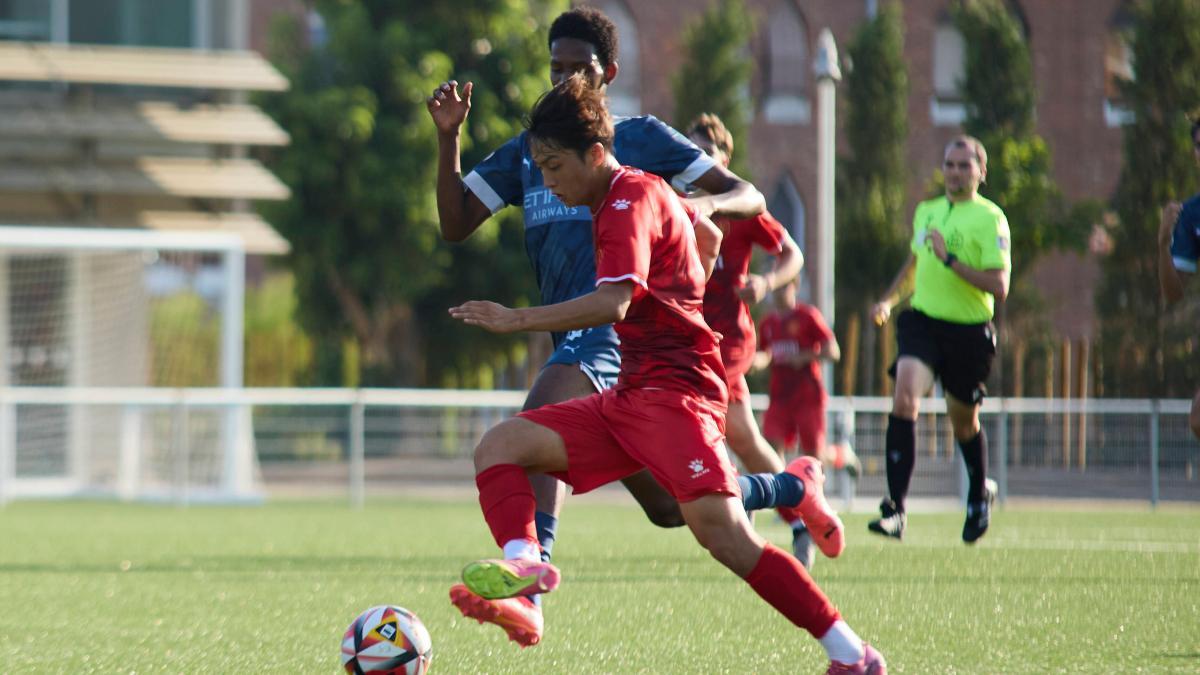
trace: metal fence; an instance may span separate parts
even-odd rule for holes
[[[519,411],[525,393],[516,391],[289,389],[103,389],[39,388],[0,388],[0,500],[30,496],[108,495],[124,498],[155,498],[186,502],[232,494],[219,490],[237,470],[240,454],[226,447],[241,438],[229,423],[245,417],[246,452],[257,487],[269,493],[342,494],[358,505],[370,494],[401,493],[413,486],[472,485],[471,451],[487,428]],[[981,415],[989,437],[991,473],[1001,485],[1001,497],[1028,497],[1200,502],[1200,446],[1187,427],[1188,400],[1079,400],[995,398],[986,400]],[[965,477],[941,399],[923,400],[918,428],[918,458],[912,493],[916,497],[962,497]],[[881,495],[885,486],[883,450],[890,399],[832,397],[829,408],[831,436],[846,435],[865,465],[858,487],[859,494]],[[77,429],[74,434],[52,433],[64,420]],[[45,417],[32,413],[51,408],[70,411]],[[752,405],[761,412],[767,399],[754,395]]]

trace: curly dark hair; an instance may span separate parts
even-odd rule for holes
[[[611,152],[615,129],[603,93],[589,86],[581,76],[571,76],[541,96],[529,114],[526,124],[531,139],[553,147],[572,150],[582,157],[588,149],[597,142]]]
[[[604,13],[595,8],[582,6],[574,8],[559,15],[552,24],[549,31],[548,45],[552,45],[558,38],[571,38],[580,40],[593,46],[602,67],[606,68],[617,59],[618,47],[617,27]]]

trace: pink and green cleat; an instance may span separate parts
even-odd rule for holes
[[[517,643],[523,648],[538,644],[543,634],[544,626],[541,609],[529,597],[520,597],[490,600],[474,594],[463,584],[455,584],[449,591],[451,601],[465,617],[474,619],[480,623],[492,623],[503,629],[511,640]]]
[[[797,507],[814,542],[824,555],[834,559],[841,554],[845,548],[844,529],[843,523],[825,499],[823,492],[825,477],[821,463],[818,459],[808,456],[801,456],[787,465],[786,472],[798,477],[804,485],[805,495]]]
[[[473,562],[466,565],[462,571],[462,579],[467,588],[473,593],[485,599],[497,599],[536,595],[553,591],[559,584],[561,576],[559,571],[554,565],[543,561],[487,559]]]

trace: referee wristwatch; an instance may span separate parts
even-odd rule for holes
[[[948,268],[952,268],[953,263],[957,261],[957,257],[952,253],[948,252],[943,262],[944,266]]]

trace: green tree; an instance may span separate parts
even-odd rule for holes
[[[873,394],[876,346],[880,344],[867,314],[872,303],[891,280],[907,256],[907,231],[904,212],[907,176],[906,157],[908,80],[903,54],[903,20],[900,2],[887,2],[874,18],[862,24],[846,49],[852,67],[846,74],[844,88],[845,132],[849,153],[840,160],[837,185],[837,265],[836,270],[837,334],[844,336],[865,334],[859,358],[843,358],[840,367],[856,368],[864,377],[850,376]],[[843,336],[843,350],[855,347]]]
[[[245,372],[244,381],[247,386],[294,387],[309,384],[313,375],[314,343],[297,321],[298,306],[293,274],[273,274],[259,286],[247,290],[245,301]]]
[[[386,0],[317,0],[314,5],[325,22],[327,39],[306,49],[302,24],[292,19],[276,26],[272,59],[292,82],[290,91],[265,97],[263,106],[292,136],[291,146],[273,156],[272,167],[294,193],[289,202],[263,207],[267,217],[293,245],[288,262],[295,275],[302,322],[317,342],[317,384],[436,385],[452,382],[466,386],[487,385],[492,366],[517,357],[524,344],[519,336],[500,337],[450,324],[445,307],[470,298],[486,298],[512,305],[527,303],[535,290],[521,244],[520,215],[510,212],[463,244],[452,246],[439,240],[435,202],[436,139],[423,102],[438,83],[451,78],[475,82],[472,113],[463,138],[465,168],[520,131],[520,119],[547,85],[546,27],[565,3],[551,0],[475,0],[469,12],[451,3]]]
[[[672,79],[675,104],[675,126],[682,130],[701,112],[718,114],[732,135],[735,149],[730,169],[739,175],[746,176],[746,140],[750,111],[747,93],[753,66],[748,50],[749,40],[754,31],[753,19],[743,0],[718,0],[684,29],[682,42],[684,57],[682,66]]]
[[[1102,380],[1106,396],[1189,396],[1200,378],[1195,352],[1196,305],[1169,314],[1162,309],[1156,276],[1156,238],[1161,206],[1170,200],[1183,199],[1197,190],[1197,174],[1192,160],[1187,113],[1200,107],[1200,6],[1192,0],[1148,0],[1133,7],[1134,19],[1130,36],[1135,79],[1122,85],[1123,101],[1135,118],[1124,130],[1123,164],[1114,204],[1120,220],[1113,233],[1113,251],[1106,261],[1099,303],[1103,321],[1099,353],[1105,365]]]

